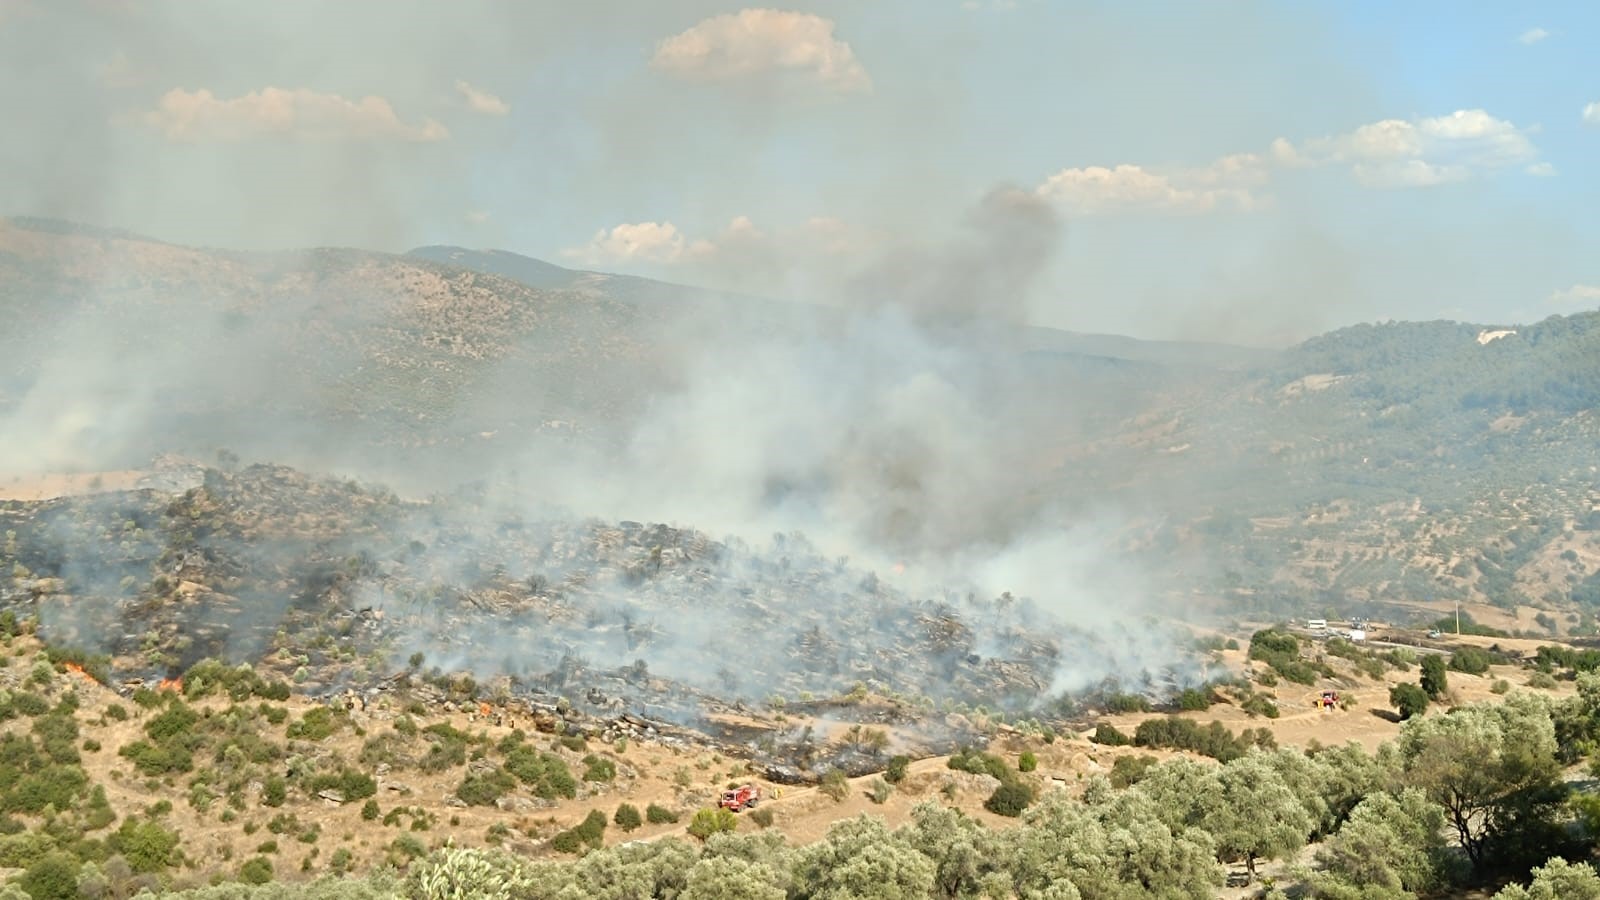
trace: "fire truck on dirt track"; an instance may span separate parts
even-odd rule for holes
[[[755,807],[760,799],[760,789],[751,784],[747,784],[737,788],[724,791],[719,802],[720,808],[728,809],[736,813],[746,808]]]

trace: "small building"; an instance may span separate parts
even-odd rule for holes
[[[1315,631],[1326,631],[1328,626],[1325,618],[1309,619],[1307,624],[1309,629]]]

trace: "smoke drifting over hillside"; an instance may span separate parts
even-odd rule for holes
[[[602,381],[605,359],[584,354],[623,335],[640,342],[649,378],[628,386],[619,412],[580,408],[577,437],[547,430],[549,385],[525,361],[553,337],[535,326],[472,367],[418,422],[397,416],[435,377],[399,359],[385,335],[415,307],[444,299],[406,295],[409,275],[357,289],[361,273],[412,264],[375,256],[342,263],[310,255],[232,271],[221,257],[207,263],[237,282],[212,300],[198,286],[105,287],[148,280],[161,266],[144,259],[122,273],[101,270],[78,314],[60,318],[1,415],[7,432],[38,437],[5,449],[7,473],[122,468],[166,450],[209,457],[222,447],[244,456],[397,484],[413,497],[467,490],[479,499],[362,524],[361,506],[329,508],[348,532],[221,528],[181,538],[182,520],[138,525],[194,549],[155,552],[167,585],[193,582],[245,604],[203,603],[217,621],[178,617],[169,627],[205,635],[232,621],[238,634],[190,643],[186,655],[254,656],[273,643],[255,632],[306,616],[306,602],[388,611],[393,645],[481,673],[531,677],[574,665],[608,671],[642,659],[652,672],[698,688],[746,696],[834,688],[859,678],[914,691],[885,661],[923,648],[916,618],[948,603],[973,635],[947,664],[1023,659],[1038,675],[1033,697],[1162,671],[1181,657],[1164,639],[1129,640],[1139,615],[1158,610],[1150,586],[1122,556],[1122,509],[1060,510],[1037,485],[1055,475],[1051,449],[1080,438],[1088,407],[1118,402],[1115,391],[1079,406],[1070,395],[1041,394],[1013,325],[1055,240],[1018,240],[1060,226],[1028,195],[1002,190],[983,199],[962,242],[902,251],[882,263],[847,305],[752,307],[732,314],[717,301],[636,302],[624,323],[591,311],[569,322],[576,358],[555,376],[582,393],[585,374]],[[671,523],[731,539],[739,549],[683,558],[658,577],[592,548],[575,553],[494,538],[498,528],[584,517]],[[77,621],[45,620],[92,644],[127,651],[113,611],[153,599],[123,561],[100,564],[94,544],[46,529],[45,571],[100,599]],[[764,629],[786,647],[808,646],[810,626],[827,646],[729,673],[709,664],[728,629]],[[320,557],[366,559],[339,587],[318,574]],[[522,598],[487,618],[453,609],[470,596]],[[899,287],[893,273],[907,266],[940,274]],[[1027,600],[1028,615],[992,605],[1005,592]],[[549,302],[579,308],[594,301],[572,293]],[[807,543],[774,544],[772,534],[806,534]],[[188,504],[204,522],[210,489]],[[563,602],[588,610],[562,625]],[[828,634],[829,622],[848,622],[855,635]],[[572,581],[552,596],[527,587]],[[233,504],[262,503],[235,485]],[[489,292],[523,290],[506,282],[487,282]],[[1028,640],[1051,642],[1048,658]]]

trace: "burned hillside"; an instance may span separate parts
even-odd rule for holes
[[[0,510],[4,533],[0,599],[20,616],[36,616],[45,641],[107,655],[117,677],[159,678],[179,674],[201,659],[247,662],[312,694],[369,690],[400,673],[499,679],[513,690],[552,694],[595,712],[632,712],[679,723],[695,720],[702,705],[804,703],[866,690],[927,711],[978,706],[1021,714],[1057,701],[1062,671],[1139,676],[1105,654],[1107,642],[1051,619],[1025,599],[983,596],[960,586],[914,596],[841,558],[827,559],[800,535],[775,535],[764,549],[666,525],[497,514],[489,496],[459,495],[409,502],[384,489],[259,464],[234,472],[207,468],[186,491],[167,485],[41,502],[7,502]]]

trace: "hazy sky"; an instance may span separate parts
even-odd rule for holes
[[[698,0],[488,3],[0,0],[0,214],[57,216],[126,228],[175,242],[241,248],[350,245],[397,251],[428,242],[504,248],[562,263],[826,301],[859,271],[893,254],[958,249],[984,196],[1001,186],[1036,192],[1054,207],[1053,254],[1025,304],[1035,322],[1078,330],[1275,343],[1356,321],[1402,317],[1521,321],[1600,307],[1600,8],[1591,3],[1301,3],[996,0],[858,0],[755,9]]]

